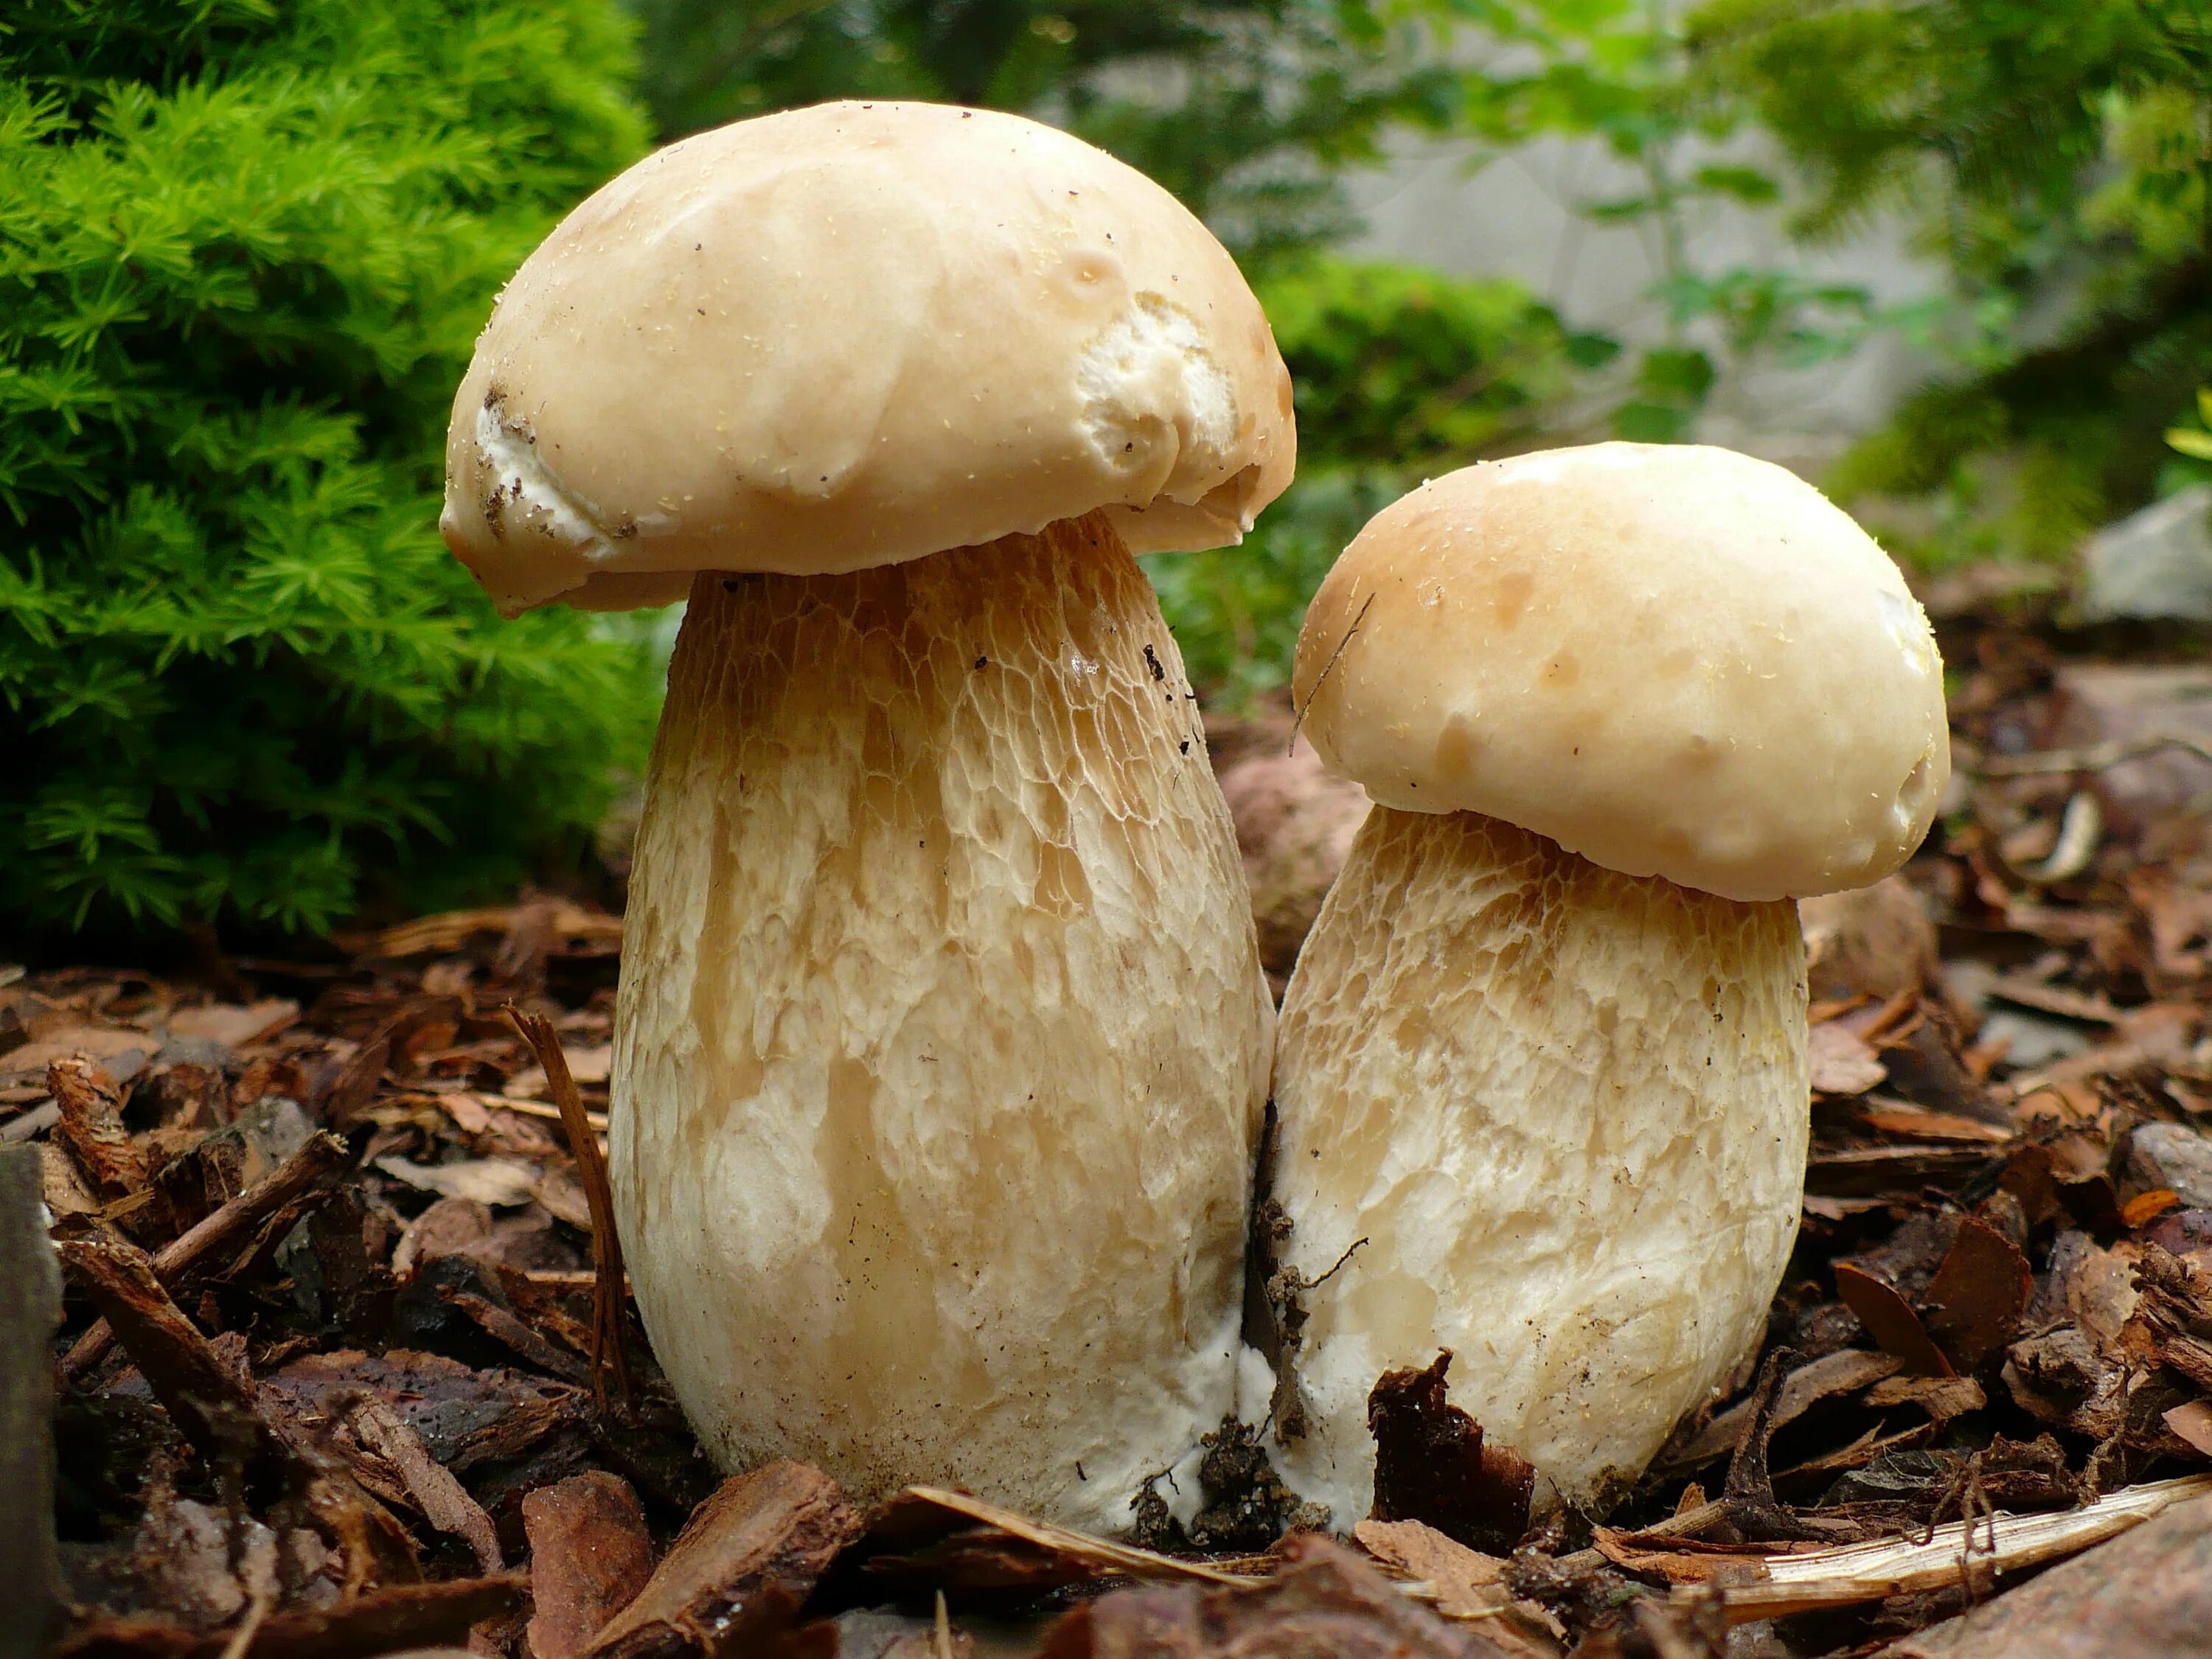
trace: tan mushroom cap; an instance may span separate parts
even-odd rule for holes
[[[509,613],[558,598],[593,608],[622,608],[681,598],[696,569],[836,574],[976,544],[1104,507],[1135,551],[1195,549],[1232,543],[1289,481],[1296,458],[1290,383],[1263,313],[1226,251],[1168,191],[1109,155],[1058,131],[1012,115],[928,104],[846,102],[744,121],[670,145],[614,179],[571,213],[514,275],[482,337],[453,407],[442,530],[448,544]]]
[[[1533,830],[1606,867],[1752,902],[1867,885],[1901,865],[1926,835],[1949,773],[1942,665],[1928,621],[1893,562],[1850,518],[1785,469],[1716,447],[1608,443],[1481,464],[1430,482],[1377,514],[1341,556],[1307,612],[1293,685],[1316,749],[1384,805],[1419,812],[1475,811]]]

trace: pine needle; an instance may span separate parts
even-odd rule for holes
[[[552,1023],[543,1015],[526,1012],[510,1001],[502,1009],[543,1069],[579,1172],[592,1221],[594,1281],[592,1371],[595,1406],[604,1412],[607,1405],[606,1374],[611,1369],[625,1410],[632,1404],[632,1382],[627,1352],[625,1269],[615,1224],[611,1187],[604,1158]]]

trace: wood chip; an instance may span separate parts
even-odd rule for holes
[[[228,1201],[155,1255],[150,1264],[154,1276],[165,1288],[173,1289],[203,1263],[217,1262],[279,1226],[288,1228],[347,1164],[345,1144],[328,1133],[317,1133],[260,1182]],[[86,1331],[70,1348],[61,1364],[64,1378],[82,1376],[106,1352],[111,1336],[104,1319]]]
[[[359,1401],[349,1416],[349,1425],[363,1445],[397,1468],[414,1503],[434,1528],[466,1541],[486,1575],[499,1573],[505,1566],[492,1521],[452,1473],[432,1457],[418,1433],[374,1395]]]
[[[60,1111],[54,1137],[69,1151],[98,1197],[106,1205],[149,1198],[151,1188],[145,1159],[121,1121],[119,1098],[89,1060],[74,1057],[55,1060],[47,1067],[47,1085]]]
[[[1449,1624],[1407,1599],[1358,1555],[1318,1534],[1298,1534],[1282,1546],[1280,1570],[1267,1578],[1210,1586],[1190,1583],[1143,1585],[1110,1593],[1075,1609],[1050,1631],[1040,1651],[1041,1659],[1137,1659],[1137,1656],[1329,1656],[1329,1659],[1523,1659],[1536,1649],[1508,1646],[1483,1634],[1483,1627]]]
[[[655,1554],[638,1499],[627,1483],[614,1474],[591,1470],[532,1492],[522,1499],[521,1513],[531,1550],[533,1613],[526,1634],[531,1659],[578,1659],[611,1621],[634,1601],[652,1577]]]
[[[527,1601],[527,1579],[517,1576],[401,1585],[369,1592],[325,1608],[303,1608],[270,1614],[261,1623],[240,1656],[230,1653],[234,1632],[225,1631],[206,1638],[140,1620],[97,1620],[57,1650],[54,1659],[112,1659],[128,1654],[142,1659],[366,1659],[459,1641],[477,1624],[513,1613]]]
[[[148,1033],[136,1029],[83,1025],[61,1029],[20,1046],[0,1057],[0,1075],[10,1078],[42,1078],[53,1060],[82,1057],[99,1063],[135,1052],[149,1054],[158,1045]]]
[[[728,1480],[692,1516],[656,1571],[629,1607],[604,1630],[588,1650],[593,1659],[672,1659],[686,1656],[744,1652],[790,1620],[833,1558],[861,1531],[860,1519],[845,1504],[835,1481],[808,1466],[785,1460]]]
[[[2199,1400],[2171,1409],[2162,1413],[2162,1421],[2170,1431],[2205,1456],[2212,1459],[2212,1402]]]
[[[1446,1381],[1452,1354],[1444,1349],[1426,1369],[1386,1370],[1370,1390],[1367,1416],[1376,1451],[1374,1491],[1376,1519],[1421,1521],[1472,1548],[1510,1551],[1527,1528],[1536,1472],[1528,1462],[1511,1449],[1486,1444],[1484,1431],[1472,1416],[1448,1402]]]
[[[2081,1552],[2190,1498],[2212,1494],[2212,1475],[2197,1475],[2131,1486],[2077,1510],[2060,1514],[1998,1515],[1995,1519],[1936,1527],[1926,1542],[1890,1539],[1790,1554],[1745,1559],[1741,1565],[1757,1582],[1725,1584],[1717,1589],[1730,1625],[1970,1583],[1986,1589],[1996,1576]],[[1695,1598],[1699,1591],[1677,1589],[1676,1601]]]
[[[1511,1598],[1504,1583],[1506,1563],[1499,1558],[1472,1550],[1419,1522],[1384,1522],[1369,1518],[1354,1526],[1352,1537],[1370,1555],[1424,1588],[1440,1614],[1456,1620],[1472,1620],[1502,1612]]]
[[[877,1514],[866,1538],[866,1571],[881,1580],[908,1579],[927,1575],[960,1588],[1018,1588],[1036,1589],[1114,1577],[1188,1579],[1213,1583],[1242,1583],[1251,1576],[1216,1563],[1186,1560],[1036,1520],[966,1494],[918,1486],[902,1492]]]
[[[1918,1407],[1940,1422],[1984,1408],[1987,1404],[1986,1394],[1979,1382],[1971,1376],[1945,1377],[1895,1376],[1875,1384],[1867,1394],[1868,1403],[1878,1408],[1905,1404]]]
[[[220,1468],[225,1459],[236,1459],[248,1475],[305,1493],[311,1513],[345,1557],[349,1589],[358,1589],[394,1567],[410,1576],[416,1569],[411,1545],[393,1516],[321,1452],[318,1439],[271,1391],[257,1389],[186,1319],[156,1279],[144,1255],[120,1239],[87,1237],[64,1240],[58,1246],[64,1264],[108,1322],[179,1430]]]

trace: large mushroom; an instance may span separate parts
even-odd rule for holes
[[[1273,1194],[1291,1225],[1282,1249],[1307,1316],[1278,1395],[1285,1477],[1346,1523],[1368,1511],[1374,1475],[1365,1404],[1379,1373],[1452,1352],[1450,1396],[1577,1506],[1602,1509],[1755,1342],[1797,1228],[1808,1127],[1805,961],[1793,897],[1870,884],[1905,861],[1929,828],[1949,770],[1941,664],[1927,621],[1891,562],[1848,516],[1783,469],[1719,449],[1610,443],[1481,465],[1431,481],[1378,514],[1341,556],[1310,608],[1297,653],[1295,694],[1316,749],[1376,800],[1297,960],[1279,1025]]]
[[[865,1501],[911,1480],[956,1484],[1070,1523],[1120,1528],[1142,1480],[1176,1462],[1232,1406],[1248,1186],[1272,1028],[1235,842],[1178,653],[1132,552],[1232,542],[1290,478],[1295,453],[1288,380],[1262,313],[1222,246],[1156,184],[1066,134],[1008,115],[927,105],[841,103],[741,123],[672,145],[606,185],[560,224],[507,287],[454,404],[444,532],[501,605],[629,606],[689,596],[637,836],[618,1001],[610,1138],[619,1230],[653,1347],[704,1444],[727,1467],[784,1453],[817,1462]]]

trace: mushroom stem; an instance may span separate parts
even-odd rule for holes
[[[1149,584],[1103,513],[982,546],[837,576],[702,574],[694,584],[649,778],[631,885],[612,1084],[611,1167],[623,1244],[653,1346],[709,1451],[732,1468],[782,1454],[817,1462],[864,1504],[910,1482],[957,1486],[1070,1524],[1118,1530],[1141,1479],[1173,1463],[1231,1407],[1250,1158],[1266,1089],[1271,1023],[1232,828],[1209,765],[1195,702]]]
[[[1329,1504],[1340,1527],[1368,1513],[1374,1480],[1365,1401],[1380,1372],[1454,1352],[1449,1392],[1496,1443],[1525,1455],[1570,1503],[1602,1508],[1646,1463],[1680,1416],[1705,1399],[1756,1339],[1796,1231],[1808,1127],[1804,955],[1793,904],[1746,903],[1602,868],[1541,836],[1473,812],[1425,814],[1374,808],[1300,955],[1283,1007],[1274,1085],[1279,1122],[1272,1190],[1291,1219],[1287,1261],[1305,1281],[1320,1279],[1356,1239],[1368,1240],[1338,1273],[1311,1288],[1294,1373],[1310,1431],[1285,1449],[1283,1469],[1300,1495]]]

